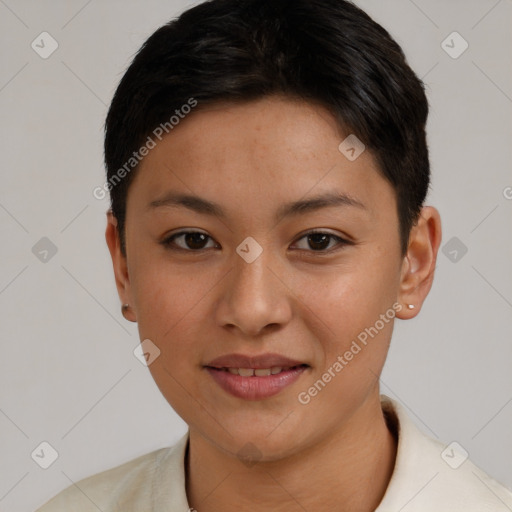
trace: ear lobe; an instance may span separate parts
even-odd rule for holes
[[[122,254],[119,234],[118,229],[118,222],[111,209],[106,212],[107,218],[107,225],[105,233],[105,238],[112,260],[116,286],[121,304],[133,304],[131,294],[129,277],[126,257]],[[136,318],[127,318],[134,315],[132,306],[126,313],[126,318],[132,321],[136,322]]]
[[[399,301],[406,306],[397,314],[398,318],[407,319],[416,316],[431,288],[433,281],[438,251],[441,241],[441,222],[439,213],[434,207],[423,207],[417,223],[411,230],[407,253],[404,258],[399,289]],[[413,309],[407,308],[409,304],[414,305]]]

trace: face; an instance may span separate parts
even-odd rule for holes
[[[126,274],[122,287],[123,299],[131,305],[142,340],[150,339],[161,353],[148,367],[165,398],[194,431],[227,452],[235,453],[250,441],[269,459],[291,455],[339,431],[353,421],[371,397],[378,396],[377,382],[386,357],[396,310],[406,306],[397,305],[404,260],[401,256],[395,193],[391,185],[380,175],[369,149],[352,162],[337,147],[350,134],[341,133],[332,115],[320,106],[277,97],[270,97],[250,103],[218,105],[191,113],[143,159],[128,193],[126,223]],[[196,199],[179,200],[186,195]]]

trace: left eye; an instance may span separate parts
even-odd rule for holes
[[[337,242],[335,245],[342,246],[350,243],[339,236],[324,232],[319,231],[315,231],[306,234],[298,240],[306,239],[306,244],[311,248],[313,252],[328,252],[333,248],[328,246],[333,240]],[[299,247],[299,249],[304,250],[309,250],[308,247]]]

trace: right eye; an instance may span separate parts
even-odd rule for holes
[[[164,239],[161,243],[165,247],[171,250],[181,250],[189,252],[198,252],[209,248],[205,246],[205,242],[209,239],[213,241],[210,236],[202,232],[196,231],[181,231],[170,236]],[[176,242],[177,240],[181,240],[183,245]]]

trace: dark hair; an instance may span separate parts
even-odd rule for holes
[[[113,214],[117,218],[122,250],[126,256],[125,221],[127,192],[137,168],[135,153],[161,126],[167,133],[175,126],[170,117],[196,102],[199,107],[225,101],[244,102],[275,94],[306,100],[326,107],[335,117],[344,133],[356,135],[372,152],[382,173],[394,187],[396,193],[402,253],[406,252],[410,230],[417,220],[429,187],[430,171],[425,129],[428,112],[428,104],[423,84],[408,65],[402,50],[387,31],[356,6],[346,0],[209,0],[188,10],[153,33],[138,51],[115,92],[105,123],[105,160]]]

